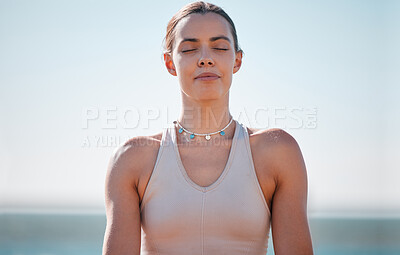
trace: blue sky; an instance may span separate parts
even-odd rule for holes
[[[0,1],[0,207],[5,208],[103,208],[104,180],[107,162],[116,144],[129,137],[156,133],[178,116],[180,108],[179,82],[165,70],[162,60],[162,43],[167,23],[174,13],[189,1],[35,1]],[[232,115],[247,126],[259,128],[281,127],[295,137],[301,147],[307,166],[309,185],[309,212],[314,213],[400,213],[398,181],[400,177],[399,129],[400,125],[399,114],[400,104],[395,100],[400,94],[400,48],[400,3],[396,1],[249,1],[218,1],[212,2],[224,8],[234,21],[238,32],[239,43],[245,53],[241,70],[235,75],[230,94],[230,104]],[[307,115],[316,118],[307,128]],[[138,115],[140,119],[136,127],[132,127]],[[289,116],[294,113],[299,117],[295,120]]]

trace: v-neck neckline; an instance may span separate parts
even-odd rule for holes
[[[233,136],[231,145],[229,153],[228,159],[222,172],[218,178],[211,184],[207,186],[201,186],[196,183],[189,177],[185,168],[182,161],[177,143],[176,129],[174,124],[171,124],[169,131],[170,131],[171,136],[174,150],[176,159],[179,166],[180,171],[185,179],[191,186],[200,191],[205,192],[209,191],[213,189],[221,183],[225,176],[228,172],[231,166],[234,154],[239,133],[240,127],[239,123],[234,119],[235,127],[234,136]]]

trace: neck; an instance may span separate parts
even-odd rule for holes
[[[182,110],[179,118],[178,119],[179,122],[183,127],[192,132],[199,133],[209,133],[221,130],[229,123],[232,117],[229,111],[229,104],[213,104],[211,103],[205,104],[202,101],[201,104],[183,104]],[[230,131],[230,126],[234,126],[232,124],[226,129]]]

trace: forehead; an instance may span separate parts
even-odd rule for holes
[[[179,21],[176,27],[176,31],[175,38],[178,43],[184,38],[196,38],[200,39],[213,37],[219,35],[223,35],[229,37],[233,41],[232,35],[231,34],[230,25],[226,19],[220,15],[215,13],[199,14],[191,14]]]

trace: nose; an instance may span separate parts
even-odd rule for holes
[[[199,59],[198,64],[200,67],[209,66],[214,66],[214,60],[209,56],[211,55],[207,54],[206,50],[203,50]]]

